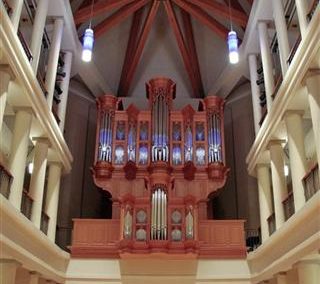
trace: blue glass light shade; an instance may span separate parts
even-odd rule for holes
[[[237,35],[235,31],[230,31],[228,34],[228,42],[229,56],[229,60],[231,64],[234,64],[238,63],[239,59],[238,46],[238,40]]]
[[[82,56],[82,60],[85,62],[90,62],[92,57],[92,53],[94,41],[94,33],[92,29],[91,28],[87,28],[85,31],[83,38],[83,43]]]

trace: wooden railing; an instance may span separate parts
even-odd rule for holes
[[[33,59],[33,56],[31,51],[26,41],[25,40],[23,35],[19,29],[17,33],[17,34],[19,38],[23,48],[26,54],[29,61],[30,63]]]
[[[42,76],[41,72],[38,71],[37,73],[37,77],[36,75],[39,84],[42,90],[45,97],[47,97],[48,93],[47,89],[45,85],[44,79],[43,78],[43,74]]]
[[[294,202],[293,192],[292,191],[288,193],[288,195],[282,202],[284,210],[285,220],[287,220],[295,213]]]
[[[258,248],[261,244],[261,233],[260,229],[255,230],[251,229],[250,230],[246,230],[246,242],[247,252],[249,252],[253,251]]]
[[[291,50],[291,51],[287,60],[288,65],[290,65],[293,59],[300,44],[301,40],[301,35],[299,35],[294,45]]]
[[[28,191],[24,190],[23,191],[22,196],[21,209],[21,213],[23,214],[29,219],[31,218],[32,208],[33,200],[29,194]]]
[[[276,96],[283,80],[282,74],[280,73],[276,79],[275,77],[275,82],[276,82],[272,96],[272,99],[275,99]]]
[[[11,16],[12,12],[12,9],[6,0],[2,0],[4,6],[9,16]]]
[[[275,213],[272,213],[268,218],[267,220],[268,224],[269,233],[270,237],[276,230],[275,215]]]
[[[46,213],[42,211],[41,216],[40,230],[44,233],[47,234],[49,222],[50,218],[49,217]]]
[[[2,165],[0,163],[0,193],[6,197],[7,198],[9,198],[10,193],[11,185],[13,178],[13,177],[9,171]]]
[[[259,124],[261,127],[263,123],[266,118],[268,111],[267,112],[267,108],[265,105],[261,110],[262,113],[261,118],[259,122]]]
[[[200,257],[207,258],[205,257],[244,258],[246,255],[246,251],[244,227],[244,221],[240,220],[204,220],[199,222],[197,227],[198,231],[198,239],[178,242],[165,240],[153,241],[149,240],[143,241],[135,241],[135,238],[129,239],[122,239],[120,236],[120,220],[110,219],[112,220],[90,219],[74,219],[71,252],[73,256],[83,256],[97,257],[106,256],[119,257],[119,254],[129,251],[132,253],[137,253],[141,254],[153,252],[168,252],[168,250],[173,253],[185,253],[185,249],[192,248],[193,253],[197,253]],[[193,250],[195,246],[199,249]]]
[[[120,220],[116,219],[73,219],[74,227],[73,225],[72,242],[72,246],[76,247],[81,246],[105,246],[109,243],[119,241],[120,237]]]
[[[304,190],[306,201],[310,199],[316,192],[320,190],[319,173],[319,165],[317,164],[315,164],[310,170],[303,178]]]
[[[198,235],[200,246],[199,252],[200,256],[210,255],[212,257],[216,256],[218,257],[222,255],[232,257],[245,257],[246,253],[244,222],[243,220],[204,220],[199,222],[198,227]]]
[[[310,22],[312,18],[315,11],[317,7],[320,2],[320,0],[313,0],[310,5],[307,15],[308,22],[309,20]]]

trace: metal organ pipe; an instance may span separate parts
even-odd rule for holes
[[[221,121],[219,116],[220,115],[214,112],[210,114],[209,115],[208,123],[209,133],[209,137],[208,141],[209,145],[209,163],[220,162],[222,161],[221,148]]]
[[[167,238],[167,211],[166,213],[167,207],[167,198],[166,194],[164,190],[160,188],[158,188],[153,192],[152,197],[152,206],[151,213],[152,211],[151,222],[151,240],[166,240]]]

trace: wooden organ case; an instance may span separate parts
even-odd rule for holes
[[[172,110],[172,103],[175,98],[176,85],[172,80],[165,78],[154,78],[146,84],[147,97],[149,101],[149,110],[141,111],[131,104],[126,110],[119,110],[120,100],[111,95],[102,96],[97,100],[98,112],[95,160],[92,171],[95,184],[112,195],[112,220],[94,220],[76,219],[74,225],[73,240],[71,251],[74,256],[88,256],[121,257],[159,253],[170,255],[192,255],[196,257],[227,257],[235,258],[245,256],[243,220],[207,220],[207,203],[209,195],[224,186],[229,169],[225,166],[224,137],[224,100],[215,96],[209,96],[200,101],[199,110],[194,110],[189,104],[180,110]],[[92,232],[97,232],[98,236],[90,242]]]

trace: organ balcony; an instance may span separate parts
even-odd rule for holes
[[[132,104],[123,111],[121,100],[109,95],[102,96],[97,101],[98,112],[95,159],[92,171],[95,184],[111,194],[113,202],[112,211],[112,220],[74,220],[73,241],[71,251],[74,256],[82,256],[86,255],[97,256],[122,257],[134,254],[162,253],[183,255],[187,252],[194,256],[207,257],[244,257],[246,250],[244,242],[243,220],[207,220],[207,204],[208,196],[224,186],[229,170],[225,164],[224,129],[224,100],[215,96],[209,96],[199,102],[199,110],[194,110],[189,104],[180,110],[173,110],[172,103],[175,98],[176,85],[172,80],[165,78],[156,78],[149,81],[146,86],[149,110],[140,110]]]

